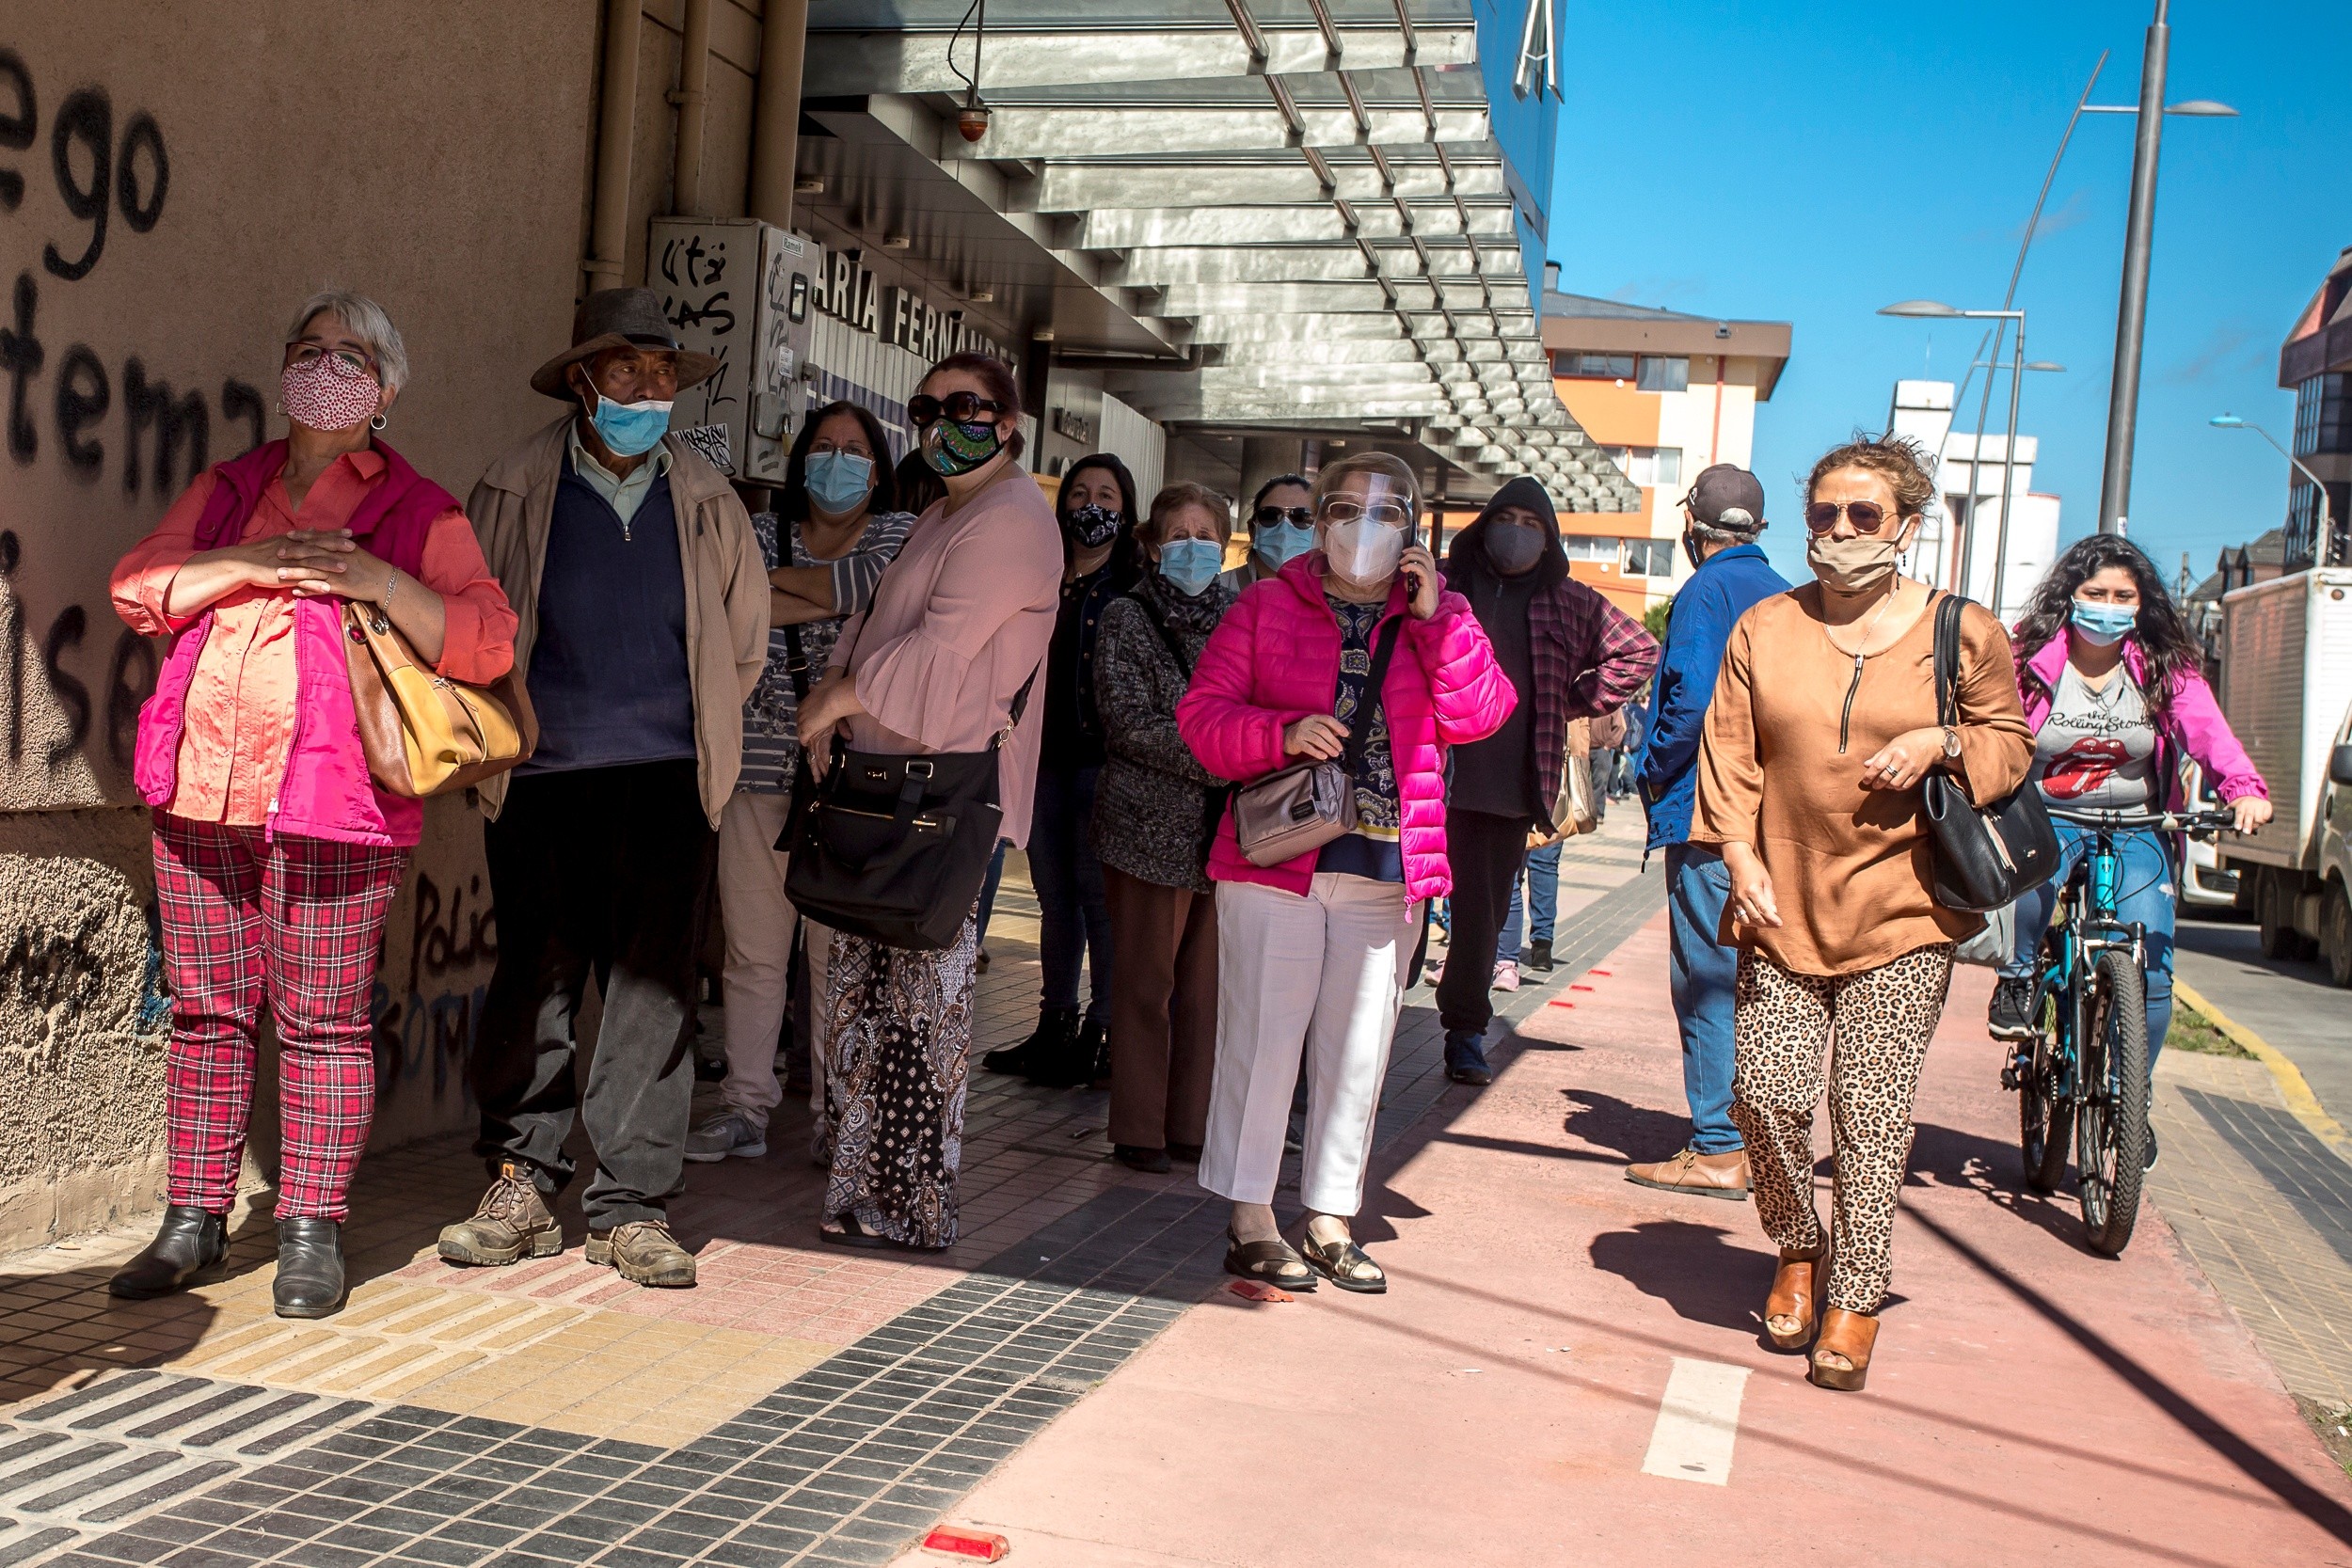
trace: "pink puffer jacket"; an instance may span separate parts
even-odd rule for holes
[[[1237,782],[1253,781],[1286,765],[1281,732],[1302,717],[1334,711],[1341,648],[1340,627],[1324,596],[1318,551],[1292,560],[1277,577],[1248,587],[1212,634],[1176,713],[1180,735],[1208,772]],[[1445,895],[1452,890],[1444,836],[1446,749],[1484,738],[1498,730],[1515,706],[1516,694],[1465,597],[1445,590],[1429,620],[1406,619],[1384,683],[1383,696],[1400,797],[1400,837],[1407,900]],[[1214,880],[1262,883],[1304,895],[1311,884],[1314,852],[1269,868],[1253,865],[1239,852],[1230,807],[1212,849],[1207,875]],[[1391,593],[1383,620],[1406,614],[1402,579]]]

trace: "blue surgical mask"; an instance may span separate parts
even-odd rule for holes
[[[805,487],[810,499],[825,513],[839,517],[854,511],[866,499],[873,484],[874,460],[859,454],[834,450],[809,453],[805,467]]]
[[[644,401],[622,405],[599,395],[591,418],[596,431],[608,449],[620,457],[634,457],[650,451],[669,429],[672,402]]]
[[[1222,569],[1223,548],[1214,541],[1196,539],[1179,539],[1161,545],[1159,551],[1159,570],[1171,584],[1186,596],[1197,596],[1216,580]]]
[[[2076,599],[2072,602],[2071,619],[2074,628],[2090,642],[2101,646],[2113,644],[2131,633],[2136,624],[2137,607]]]
[[[1313,547],[1314,530],[1311,524],[1296,525],[1283,523],[1259,526],[1255,531],[1252,543],[1252,551],[1277,568]]]

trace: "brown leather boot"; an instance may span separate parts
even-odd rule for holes
[[[1630,1164],[1627,1168],[1627,1180],[1634,1183],[1665,1191],[1735,1201],[1748,1200],[1751,1181],[1749,1157],[1744,1149],[1720,1154],[1702,1154],[1687,1147],[1666,1161]]]
[[[612,1267],[624,1277],[644,1287],[673,1289],[691,1288],[696,1282],[696,1259],[676,1242],[661,1220],[623,1223],[605,1231],[591,1230],[584,1252],[587,1263]]]
[[[513,1264],[525,1257],[540,1258],[558,1255],[564,1247],[562,1226],[549,1211],[526,1166],[507,1161],[469,1218],[444,1227],[438,1239],[438,1255],[447,1261],[476,1266],[500,1266]]]

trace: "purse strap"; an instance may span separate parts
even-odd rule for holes
[[[1347,777],[1352,780],[1359,770],[1364,753],[1368,746],[1374,721],[1383,708],[1385,676],[1403,626],[1404,617],[1400,615],[1388,621],[1378,632],[1367,678],[1367,698],[1361,709],[1361,722],[1352,728],[1344,748],[1343,761]]]
[[[1934,670],[1939,724],[1956,727],[1958,717],[1958,692],[1961,641],[1960,627],[1965,601],[1957,594],[1945,594],[1937,604],[1934,632]]]

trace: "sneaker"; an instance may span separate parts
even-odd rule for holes
[[[592,1265],[609,1266],[633,1283],[651,1288],[675,1289],[692,1287],[696,1280],[695,1259],[673,1238],[664,1221],[628,1222],[602,1232],[591,1230],[585,1249],[585,1260]]]
[[[715,1115],[691,1132],[686,1142],[683,1159],[692,1163],[717,1163],[728,1157],[759,1158],[768,1152],[763,1130],[755,1127],[741,1111],[731,1108]]]
[[[1549,940],[1531,942],[1525,960],[1524,967],[1536,974],[1549,974],[1555,968],[1552,951],[1552,944]]]
[[[987,1071],[1025,1077],[1065,1056],[1078,1030],[1078,1017],[1076,1008],[1058,1008],[1042,1011],[1034,1032],[1017,1045],[985,1053],[980,1064]]]
[[[2157,1134],[2153,1125],[2147,1129],[2143,1166],[2143,1172],[2152,1171],[2155,1168],[2158,1161]]]
[[[2031,1017],[2034,985],[2030,977],[2005,977],[1998,979],[1988,1011],[1988,1030],[1992,1037],[1998,1039],[2019,1039],[2030,1037],[2034,1032]]]
[[[1751,1176],[1749,1157],[1744,1149],[1707,1155],[1687,1147],[1666,1161],[1629,1164],[1625,1175],[1629,1181],[1659,1190],[1743,1202],[1750,1196]]]
[[[1514,961],[1504,960],[1496,963],[1489,990],[1515,993],[1520,983],[1518,965]]]
[[[437,1249],[444,1261],[475,1266],[511,1265],[525,1257],[541,1258],[558,1255],[564,1248],[562,1226],[549,1211],[528,1167],[513,1161],[501,1163],[498,1177],[486,1191],[472,1217],[442,1228]]]
[[[1493,1083],[1493,1075],[1483,1052],[1483,1035],[1464,1032],[1448,1032],[1444,1046],[1446,1075],[1451,1082],[1475,1086],[1484,1086]]]

